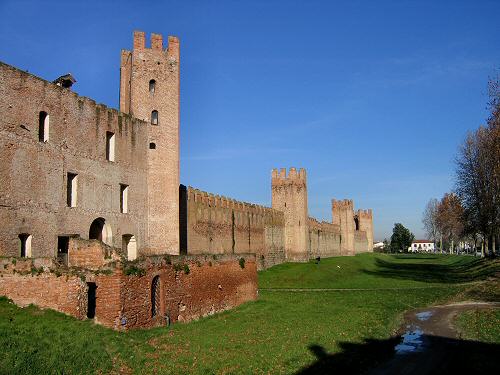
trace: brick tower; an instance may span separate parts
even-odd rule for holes
[[[332,199],[332,223],[340,226],[341,238],[341,255],[354,255],[355,251],[354,246],[354,236],[355,226],[353,205],[353,201],[348,199],[342,200],[338,200]]]
[[[158,34],[151,34],[151,48],[146,48],[144,32],[134,31],[133,51],[122,50],[120,72],[120,110],[148,123],[149,131],[148,170],[148,237],[145,242],[147,246],[144,252],[151,254],[160,254],[164,253],[179,254],[179,99],[179,42],[176,37],[168,36],[168,48],[164,49],[162,36]]]
[[[357,215],[359,222],[359,230],[366,232],[367,242],[367,251],[373,251],[373,218],[372,209],[364,210],[357,210]]]
[[[290,261],[307,261],[310,257],[308,251],[308,215],[307,196],[306,173],[305,169],[301,168],[298,173],[294,167],[290,168],[288,176],[286,174],[286,169],[283,168],[278,172],[277,168],[272,171],[272,208],[279,210],[284,212],[285,226],[285,249],[286,259]]]

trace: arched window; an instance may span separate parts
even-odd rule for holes
[[[150,94],[154,94],[155,93],[156,85],[156,81],[153,79],[149,81],[149,90]]]
[[[19,234],[20,246],[20,256],[23,257],[30,257],[32,256],[31,245],[32,239],[32,235],[23,233],[25,234]]]
[[[151,124],[154,125],[158,125],[159,123],[159,118],[158,111],[154,110],[151,113]]]
[[[155,276],[152,281],[151,292],[151,315],[153,318],[157,316],[160,312],[160,280],[159,276]]]
[[[113,244],[112,233],[110,225],[106,223],[105,219],[101,217],[94,220],[91,225],[89,231],[89,239],[96,239],[103,242],[111,247]]]
[[[38,133],[40,142],[48,142],[49,138],[49,116],[46,111],[41,111],[39,114],[39,131]]]

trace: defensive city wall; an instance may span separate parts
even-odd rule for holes
[[[133,49],[121,51],[120,70],[120,110],[112,109],[73,92],[71,87],[75,80],[69,73],[50,82],[0,62],[0,293],[22,306],[32,303],[66,313],[82,319],[87,318],[116,329],[146,327],[178,321],[186,321],[227,309],[257,298],[257,271],[288,261],[307,261],[312,258],[354,254],[371,250],[373,245],[372,210],[354,210],[352,200],[332,201],[332,222],[320,222],[308,215],[306,170],[276,169],[271,172],[271,208],[242,202],[179,185],[179,167],[180,42],[176,37],[168,37],[168,46],[164,46],[162,35],[152,34],[149,47],[144,32],[134,32]]]
[[[313,258],[355,254],[361,252],[371,251],[373,245],[372,210],[359,210],[354,213],[352,200],[332,201],[332,222],[321,222],[308,216],[307,201],[307,185],[306,170],[291,168],[287,173],[286,169],[274,169],[271,174],[272,208],[241,202],[188,187],[185,194],[181,194],[181,227],[187,231],[181,238],[181,252],[192,254],[230,254],[249,253],[256,254],[258,268],[262,269],[287,261],[306,261]],[[183,217],[187,222],[182,222]]]

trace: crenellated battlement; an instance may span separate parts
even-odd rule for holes
[[[238,201],[232,198],[218,195],[200,190],[189,186],[187,189],[187,199],[192,202],[201,203],[209,207],[218,208],[230,208],[239,211],[243,211],[251,213],[264,215],[265,214],[269,214],[282,213],[269,207],[259,205],[245,202]]]
[[[360,218],[372,219],[372,209],[365,209],[367,210],[362,209],[358,209],[356,213],[356,215]]]
[[[168,43],[167,48],[164,49],[163,40],[163,36],[160,34],[152,33],[150,38],[151,46],[150,48],[146,48],[146,37],[145,32],[141,31],[134,31],[133,40],[133,51],[149,50],[162,52],[166,52],[173,55],[178,55],[179,49],[179,41],[177,37],[173,36],[168,36]]]
[[[308,217],[308,226],[310,230],[319,230],[327,232],[331,232],[336,234],[340,234],[340,229],[339,225],[334,224],[323,220],[321,221],[317,220],[317,219],[312,217]]]
[[[278,168],[273,169],[271,174],[272,180],[272,185],[295,184],[306,184],[306,171],[303,167],[298,170],[294,167],[290,167],[287,175],[287,169],[283,168],[277,169]]]
[[[354,206],[353,202],[354,201],[349,199],[339,200],[332,199],[332,209],[353,209]]]

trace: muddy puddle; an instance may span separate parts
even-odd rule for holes
[[[420,352],[425,350],[428,343],[428,340],[425,338],[424,331],[418,324],[409,324],[406,326],[406,330],[401,336],[401,342],[394,347],[395,355],[402,355],[415,353]],[[433,311],[424,311],[422,312],[415,313],[415,317],[417,321],[426,321],[433,315]]]

